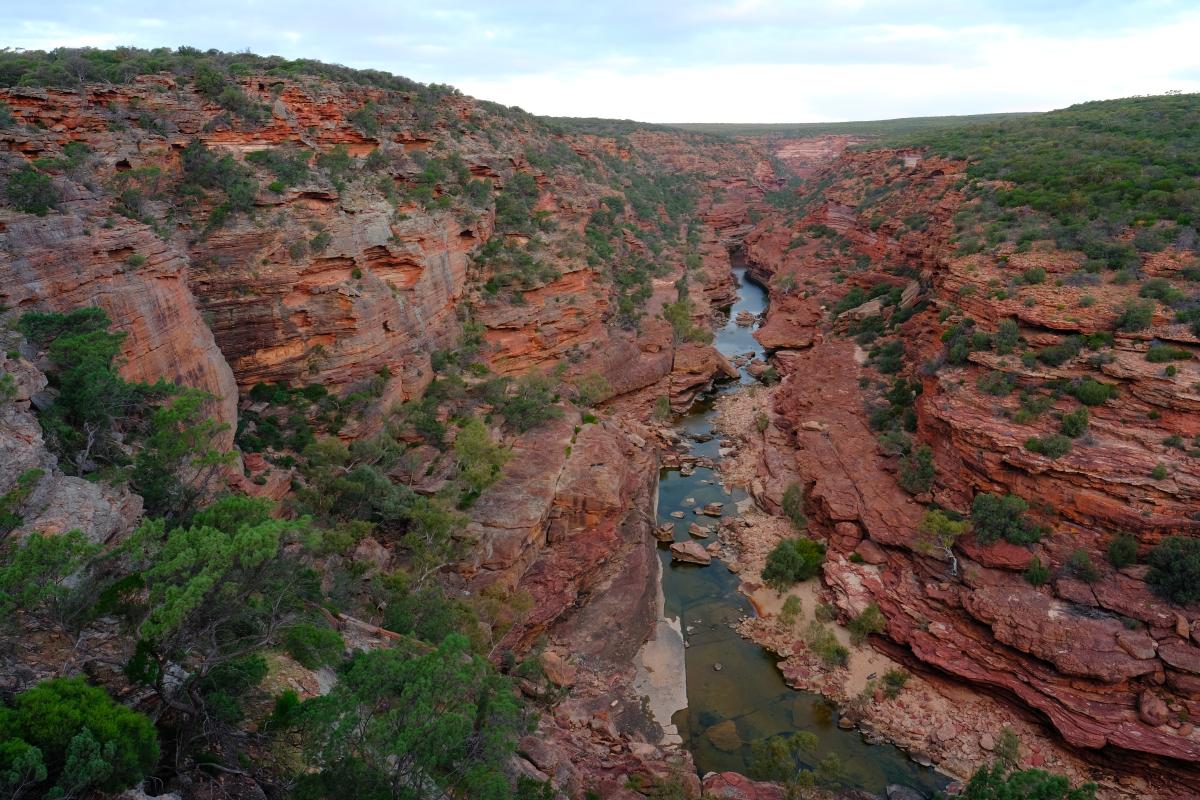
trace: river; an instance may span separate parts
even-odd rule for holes
[[[845,770],[845,785],[881,794],[888,784],[901,784],[930,793],[945,786],[948,780],[931,769],[920,767],[893,745],[868,745],[857,731],[839,729],[837,710],[819,695],[794,690],[785,684],[773,657],[762,648],[738,635],[730,625],[755,612],[748,600],[737,591],[740,579],[717,558],[707,567],[673,561],[667,544],[660,545],[663,613],[688,644],[684,654],[686,681],[686,708],[676,711],[672,719],[685,746],[690,750],[701,775],[711,771],[734,771],[751,775],[749,761],[753,741],[806,730],[818,735],[821,744],[812,761],[836,752]],[[710,518],[694,516],[692,509],[714,501],[723,503],[725,516],[736,516],[738,505],[751,502],[742,490],[724,491],[714,470],[697,467],[690,476],[672,468],[660,471],[657,523],[675,523],[675,540],[688,540],[687,525],[694,521],[711,522]],[[768,299],[764,288],[747,278],[745,264],[734,258],[734,272],[738,285],[738,298],[729,311],[729,322],[716,333],[715,346],[728,357],[751,352],[764,358],[763,349],[752,336],[753,327],[739,327],[732,320],[742,309],[756,315],[766,310]],[[676,429],[685,436],[704,438],[713,435],[714,399],[756,381],[742,369],[739,380],[723,383],[675,420]],[[741,744],[724,740],[718,748],[705,731],[727,720],[733,720]],[[720,461],[719,436],[694,442],[690,453]],[[669,516],[675,510],[687,514],[682,520]]]

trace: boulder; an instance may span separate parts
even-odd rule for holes
[[[693,540],[673,543],[670,548],[673,559],[687,563],[692,563],[702,565],[707,565],[711,563],[711,556],[700,543]]]
[[[1170,713],[1166,703],[1160,697],[1149,690],[1144,690],[1139,697],[1137,709],[1139,718],[1147,724],[1156,727],[1166,724],[1170,717]]]

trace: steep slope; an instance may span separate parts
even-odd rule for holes
[[[1110,564],[1110,545],[1130,533],[1142,561],[1168,536],[1196,537],[1200,478],[1189,444],[1195,431],[1196,335],[1188,327],[1198,257],[1186,199],[1197,191],[1186,145],[1195,98],[1158,98],[1085,106],[1008,126],[912,139],[908,148],[847,152],[746,236],[747,254],[771,288],[771,314],[759,333],[782,376],[758,487],[762,501],[774,506],[794,473],[806,488],[809,513],[832,547],[824,575],[848,617],[876,602],[888,618],[884,635],[907,657],[993,691],[1040,713],[1069,744],[1153,781],[1155,796],[1188,796],[1200,743],[1190,721],[1200,709],[1195,658],[1200,606],[1175,604],[1152,592],[1134,554]],[[926,514],[937,508],[969,521],[942,540]],[[1023,498],[998,519],[978,498],[988,494]],[[1130,165],[1123,155],[1133,147],[1146,159]],[[1124,196],[1113,201],[1112,182],[1124,180]],[[1105,162],[1109,178],[1092,177]]]

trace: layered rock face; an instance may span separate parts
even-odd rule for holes
[[[1195,435],[1196,338],[1159,307],[1146,327],[1068,351],[1065,358],[1035,355],[1071,336],[1108,331],[1139,288],[1102,276],[1078,278],[1081,257],[1046,244],[997,256],[958,255],[950,242],[953,215],[965,202],[954,183],[963,166],[906,152],[846,153],[813,179],[829,184],[817,200],[794,216],[775,212],[747,235],[747,253],[771,287],[770,317],[758,334],[785,378],[774,399],[774,422],[755,493],[771,507],[795,471],[806,490],[810,516],[831,544],[825,575],[848,615],[876,602],[887,616],[886,638],[906,657],[992,691],[1040,714],[1067,742],[1125,770],[1156,776],[1158,796],[1189,796],[1184,786],[1196,786],[1200,739],[1189,720],[1200,713],[1199,608],[1176,606],[1155,596],[1145,584],[1145,566],[1110,567],[1106,547],[1120,531],[1134,534],[1141,556],[1167,535],[1196,535],[1200,491],[1196,463],[1177,446]],[[980,543],[968,532],[954,547],[954,562],[922,532],[924,514],[934,506],[969,514],[973,498],[981,492],[1018,495],[1028,501],[1030,522],[1046,529],[1036,544]],[[911,413],[912,448],[930,447],[935,476],[927,493],[901,490],[898,473],[911,468],[875,430],[903,411],[896,376],[920,390]],[[1110,398],[1088,407],[1090,422],[1066,454],[1054,457],[1029,450],[1028,439],[1057,434],[1063,416],[1082,407],[1072,394],[1084,380],[1115,386]],[[1022,344],[1004,353],[976,344],[945,359],[963,330],[995,335],[1002,320],[1014,320]],[[896,316],[903,359],[887,366],[867,330]],[[1145,274],[1175,278],[1194,254],[1169,251],[1144,257]],[[1192,356],[1168,370],[1145,359],[1153,340],[1167,341]],[[873,299],[851,309],[838,303],[850,290],[882,287]],[[1049,571],[1038,586],[1023,574],[1035,560]],[[998,391],[999,372],[1012,386]]]
[[[0,142],[20,155],[55,157],[70,141],[86,145],[90,154],[57,179],[70,198],[61,213],[45,219],[15,218],[4,233],[8,247],[0,271],[12,293],[0,296],[8,305],[65,307],[95,302],[106,305],[119,328],[128,331],[126,372],[131,377],[163,375],[221,396],[221,419],[232,422],[237,392],[211,341],[214,337],[242,392],[259,383],[321,383],[338,396],[363,389],[381,374],[387,376],[381,406],[419,396],[433,375],[430,354],[456,345],[468,317],[481,325],[488,364],[500,374],[519,374],[567,361],[583,372],[600,371],[618,394],[652,386],[671,374],[674,362],[671,331],[650,318],[675,297],[674,284],[685,269],[682,247],[649,250],[641,238],[626,235],[618,250],[660,269],[641,324],[615,324],[609,264],[585,259],[584,235],[591,216],[614,191],[612,170],[645,171],[649,162],[696,176],[709,191],[698,193],[701,219],[687,238],[701,261],[691,265],[696,320],[705,325],[712,307],[732,299],[725,246],[775,177],[761,147],[670,133],[642,133],[633,151],[614,151],[611,140],[588,136],[556,139],[518,118],[509,119],[457,94],[422,96],[361,87],[259,76],[242,81],[244,94],[269,110],[259,124],[244,123],[170,76],[147,76],[130,85],[69,91],[8,89],[3,97],[22,126],[5,130]],[[499,271],[477,255],[497,230],[492,193],[519,172],[535,177],[539,276],[499,295],[490,283]],[[217,207],[220,196],[178,197],[182,150],[195,139],[247,168],[259,185],[251,214],[228,214]],[[297,158],[324,170],[273,182],[273,158]],[[461,171],[456,180],[437,182],[429,177],[431,160]],[[492,181],[484,194],[464,203],[459,195],[474,178]],[[505,232],[504,245],[528,246],[529,234]],[[372,170],[370,180],[349,181],[344,170]],[[203,224],[214,211],[225,216],[222,225]],[[715,206],[709,194],[716,189],[730,196]],[[113,213],[155,220],[153,228]]]

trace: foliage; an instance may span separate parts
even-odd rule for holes
[[[1120,532],[1109,541],[1107,552],[1109,561],[1115,568],[1119,569],[1136,563],[1138,551],[1138,542],[1136,537],[1127,532]]]
[[[506,424],[518,432],[525,432],[562,415],[562,409],[556,405],[558,397],[556,391],[557,381],[552,377],[535,373],[529,373],[511,383],[506,379],[499,384],[500,391],[492,391],[486,399],[492,402],[497,413],[503,416]]]
[[[1195,95],[1170,95],[1084,103],[1050,113],[1013,118],[985,125],[949,127],[912,136],[907,144],[930,147],[936,153],[969,159],[967,195],[980,198],[985,222],[994,226],[997,243],[1015,235],[1030,220],[1028,214],[1005,213],[1012,209],[1028,209],[1046,224],[1059,247],[1082,250],[1092,262],[1123,266],[1136,260],[1136,251],[1118,238],[1130,225],[1161,220],[1188,226],[1200,210],[1194,175],[1200,173],[1200,141],[1195,128]]]
[[[796,582],[807,580],[816,575],[825,556],[825,546],[819,542],[804,538],[784,539],[776,545],[768,555],[762,574],[764,582],[778,591],[782,591]]]
[[[1082,549],[1075,549],[1067,561],[1067,568],[1073,576],[1088,583],[1092,583],[1099,579],[1100,575],[1093,563],[1088,552]]]
[[[1045,437],[1029,437],[1025,443],[1025,448],[1030,451],[1044,456],[1051,459],[1056,459],[1070,452],[1072,448],[1072,443],[1070,437],[1060,434],[1053,434]]]
[[[477,417],[471,417],[462,425],[455,438],[453,449],[458,462],[459,470],[458,476],[467,491],[474,497],[497,480],[505,463],[511,458],[511,451],[493,440],[487,426]]]
[[[48,175],[29,164],[26,164],[10,175],[6,185],[5,195],[14,208],[21,212],[44,216],[51,210],[57,208],[60,199],[59,194]]]
[[[1028,509],[1028,503],[1022,498],[1013,494],[1001,495],[990,493],[980,493],[973,499],[971,515],[975,538],[982,544],[988,544],[1000,539],[1016,544],[1027,544],[1037,541],[1041,535],[1040,529],[1024,517],[1025,513]]]
[[[187,195],[203,196],[206,190],[217,191],[224,198],[213,207],[207,224],[209,228],[220,227],[231,214],[239,212],[248,213],[253,211],[258,185],[249,169],[239,163],[228,153],[219,156],[199,139],[194,139],[182,150],[183,183],[180,190]]]
[[[946,550],[952,550],[957,540],[970,526],[969,521],[952,517],[942,510],[930,510],[924,515],[921,526],[918,547],[922,550],[928,552],[936,547]]]
[[[598,372],[593,371],[579,377],[576,381],[576,388],[578,395],[578,401],[585,406],[593,406],[611,397],[615,392],[606,377]]]
[[[145,409],[152,393],[152,388],[128,384],[116,374],[114,363],[125,334],[107,332],[109,318],[101,308],[89,307],[74,310],[66,314],[30,312],[20,318],[18,328],[35,346],[45,349],[53,367],[48,376],[52,386],[59,391],[52,404],[38,414],[49,446],[60,456],[62,469],[72,474],[84,474],[93,470],[97,461],[113,464],[123,463],[126,459],[117,429],[118,420],[135,416]]]
[[[779,614],[779,622],[784,626],[790,628],[795,622],[802,610],[802,604],[800,598],[794,595],[789,595],[785,600]]]
[[[68,595],[67,579],[99,550],[76,529],[63,534],[50,535],[34,532],[20,541],[0,548],[0,617],[7,618],[17,609],[31,613],[54,610]]]
[[[1081,380],[1074,382],[1066,387],[1066,391],[1087,406],[1097,406],[1116,396],[1116,386],[1095,380],[1090,377],[1086,377]]]
[[[796,530],[803,530],[808,523],[804,511],[804,504],[805,500],[803,487],[794,482],[788,485],[783,494],[781,501],[781,509]]]
[[[1124,332],[1138,332],[1150,326],[1154,312],[1154,304],[1149,301],[1129,300],[1124,305],[1121,313],[1115,321],[1115,329]]]
[[[850,631],[852,642],[857,645],[862,644],[872,634],[879,634],[885,629],[886,620],[877,604],[871,603],[864,610],[850,621],[847,627]]]
[[[212,482],[221,468],[232,463],[237,454],[220,450],[214,446],[215,439],[229,427],[204,415],[212,396],[196,389],[183,389],[154,411],[150,418],[149,432],[134,459],[130,476],[131,486],[143,497],[145,512],[151,516],[162,517],[171,522],[186,520],[208,494]]]
[[[1146,576],[1147,583],[1161,596],[1183,606],[1200,600],[1200,539],[1182,536],[1169,536],[1149,552],[1148,559],[1150,569]]]
[[[1060,426],[1060,433],[1065,436],[1072,438],[1077,438],[1085,433],[1088,427],[1090,420],[1090,416],[1087,408],[1080,408],[1062,415]]]
[[[826,666],[833,667],[844,666],[848,663],[849,655],[848,649],[837,641],[835,634],[827,627],[815,619],[809,625],[805,634],[805,645],[824,662]]]
[[[896,667],[888,670],[882,675],[883,690],[886,697],[893,699],[899,695],[910,678],[910,674],[902,668]]]
[[[336,665],[341,661],[345,650],[345,644],[337,630],[324,627],[318,627],[309,623],[299,623],[288,628],[283,635],[283,643],[289,654],[304,667],[311,669]]]
[[[815,757],[819,743],[817,736],[809,731],[800,731],[789,735],[774,736],[753,742],[749,767],[749,774],[758,780],[771,781],[782,785],[789,799],[803,797],[805,791],[816,785],[818,776],[809,766],[810,760]]]
[[[1035,556],[1031,560],[1027,568],[1024,573],[1024,577],[1028,583],[1036,587],[1042,586],[1049,582],[1051,575],[1049,568],[1042,563],[1039,557]]]
[[[936,474],[933,461],[933,451],[927,446],[920,446],[909,455],[901,459],[898,477],[899,485],[908,492],[912,494],[917,494],[928,492],[932,487]]]
[[[115,793],[135,785],[157,764],[159,749],[155,728],[147,717],[113,701],[103,689],[89,686],[80,678],[47,680],[17,695],[9,706],[0,706],[0,790],[8,789],[10,797],[69,797],[101,791]]]
[[[43,470],[39,468],[31,468],[18,475],[14,487],[0,496],[0,542],[4,536],[23,523],[23,518],[18,512],[41,480],[44,474]]]
[[[974,773],[961,795],[962,800],[1094,800],[1096,785],[1089,783],[1073,788],[1066,777],[1035,769],[1012,771],[1004,764],[997,762],[990,767],[982,766]]]
[[[449,794],[486,800],[501,800],[512,796],[503,768],[523,727],[518,705],[511,688],[481,657],[468,655],[466,639],[451,635],[435,650],[413,647],[358,653],[342,672],[340,681],[329,694],[303,702],[297,714],[305,752],[316,772],[301,775],[293,796],[299,799],[351,795],[372,800],[435,798]]]
[[[1190,360],[1192,356],[1191,351],[1185,348],[1181,348],[1158,343],[1154,343],[1148,349],[1145,355],[1147,361],[1153,363],[1163,363],[1178,360]]]

